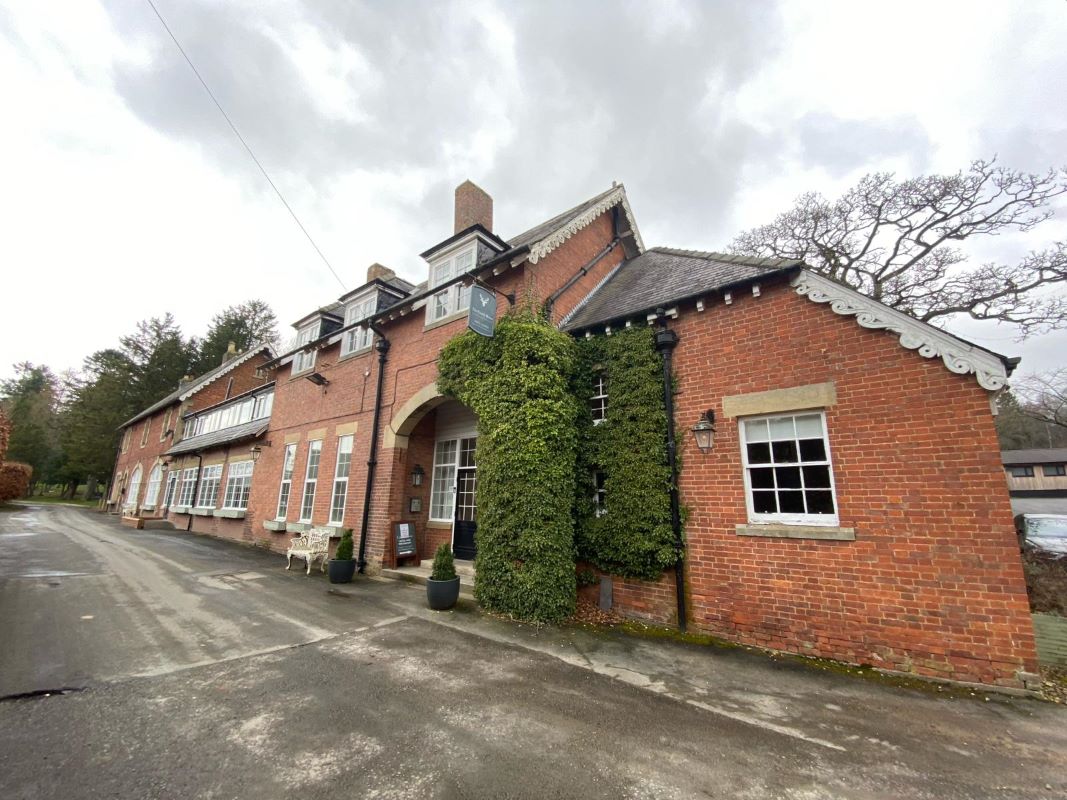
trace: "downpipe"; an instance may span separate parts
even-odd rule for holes
[[[357,560],[358,572],[364,575],[366,564],[365,558],[369,521],[369,516],[372,490],[376,471],[385,369],[391,344],[382,331],[374,325],[369,325],[376,335],[375,348],[378,353],[378,370],[369,456],[367,462],[367,473]]]

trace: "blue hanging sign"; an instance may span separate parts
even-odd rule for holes
[[[476,284],[471,289],[470,307],[468,318],[468,327],[475,332],[486,337],[494,337],[497,306],[496,296],[493,292]]]

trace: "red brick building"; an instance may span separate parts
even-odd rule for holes
[[[178,525],[285,550],[291,534],[312,527],[353,528],[368,572],[393,564],[392,529],[396,521],[414,524],[420,555],[449,540],[458,558],[473,558],[477,545],[476,445],[479,423],[471,411],[437,392],[437,358],[445,342],[466,329],[472,283],[493,289],[502,315],[512,301],[547,308],[551,320],[576,336],[598,336],[657,319],[674,333],[675,426],[684,460],[677,485],[687,510],[684,607],[691,627],[740,642],[918,674],[1018,687],[1037,665],[1023,577],[991,413],[993,394],[1004,385],[1012,362],[878,304],[795,263],[644,247],[621,185],[508,240],[493,232],[492,199],[469,181],[457,189],[454,234],[424,252],[428,280],[415,287],[376,264],[364,285],[297,321],[295,342],[259,367],[271,387],[249,385],[216,408],[201,402],[193,418],[216,413],[231,421],[207,438],[167,446],[175,468],[208,484],[187,483],[171,516]],[[657,582],[612,580],[615,606],[624,613],[668,624],[678,620],[674,573]],[[272,393],[270,416],[247,419],[227,410]],[[715,420],[714,444],[703,453],[689,432],[704,415]],[[597,402],[611,402],[608,386]]]
[[[192,435],[186,421],[195,411],[215,405],[231,397],[264,385],[266,381],[258,372],[260,366],[274,357],[271,347],[254,348],[239,354],[234,352],[230,351],[220,366],[198,377],[183,380],[176,390],[124,423],[119,430],[120,444],[107,502],[108,509],[149,519],[165,516],[175,477],[169,470],[170,460],[166,455],[176,442]]]

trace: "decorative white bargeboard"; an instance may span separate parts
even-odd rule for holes
[[[287,571],[291,566],[291,559],[295,557],[306,561],[306,574],[309,575],[313,563],[316,559],[320,559],[320,570],[325,572],[326,564],[329,554],[329,544],[331,533],[330,529],[312,529],[299,536],[293,538],[286,553],[287,561]]]
[[[1004,387],[1008,376],[1006,367],[1002,360],[993,354],[975,347],[943,331],[865,296],[847,286],[805,269],[791,282],[796,292],[814,302],[828,304],[836,314],[854,316],[858,324],[868,329],[883,329],[897,334],[901,345],[927,358],[939,357],[951,372],[962,375],[974,374],[982,387],[990,391],[996,391]]]

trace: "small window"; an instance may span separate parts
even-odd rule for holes
[[[227,472],[227,479],[224,497],[223,508],[228,509],[243,510],[247,508],[253,469],[253,461],[247,459],[246,461],[234,462],[229,465]]]
[[[199,508],[215,508],[217,501],[223,468],[221,464],[203,467],[196,505]]]
[[[605,376],[601,374],[596,374],[593,379],[593,393],[590,399],[590,407],[593,421],[595,425],[606,421],[606,412],[608,400],[607,387],[607,380]]]
[[[1067,465],[1063,464],[1056,464],[1052,465],[1043,465],[1043,475],[1047,477],[1058,477],[1067,476]]]
[[[456,282],[434,295],[428,305],[429,322],[434,322],[469,308],[471,287]],[[468,272],[475,264],[474,248],[472,247],[449,258],[439,261],[432,265],[430,274],[431,288],[448,282]]]
[[[1013,477],[1034,477],[1035,474],[1033,466],[1014,466],[1008,468],[1009,474]]]
[[[343,356],[369,348],[372,342],[373,332],[369,327],[357,327],[346,331],[342,343],[341,355]],[[353,325],[372,316],[375,312],[376,302],[376,294],[352,303],[346,308],[345,326]]]
[[[272,411],[273,397],[273,392],[269,392],[256,396],[252,419],[261,419],[270,416]]]
[[[161,427],[160,434],[160,441],[165,441],[170,426],[172,411],[173,410],[168,408],[165,413]]]
[[[607,512],[606,497],[606,477],[604,472],[596,469],[593,473],[593,494],[594,512],[596,517],[604,516]]]
[[[180,507],[189,507],[193,504],[198,468],[194,467],[183,470],[181,486],[177,505]]]
[[[838,521],[833,475],[824,414],[821,412],[747,419],[741,422],[742,452],[750,521],[795,524],[813,524],[836,525]]]
[[[316,350],[304,351],[302,350],[295,353],[293,359],[293,374],[297,374],[311,369],[315,366],[316,354]],[[299,331],[296,341],[296,347],[305,345],[317,338],[317,334],[319,326],[317,323]]]
[[[127,452],[130,443],[132,427],[127,427],[124,432],[122,439],[121,449],[123,453]]]

